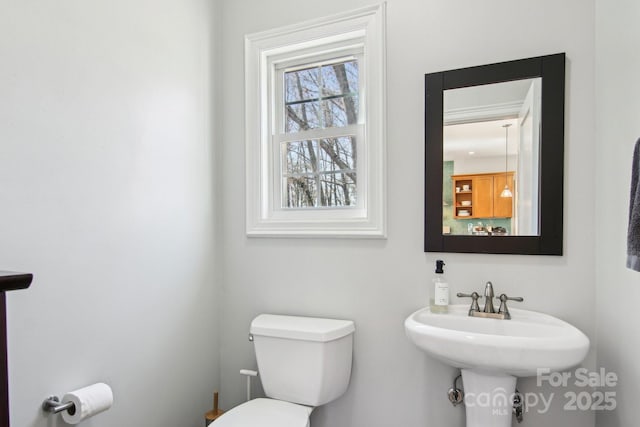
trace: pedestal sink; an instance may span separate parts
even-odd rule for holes
[[[515,391],[517,377],[536,376],[539,369],[548,369],[553,372],[567,369],[577,365],[585,358],[589,347],[589,339],[577,328],[552,316],[527,310],[511,309],[512,320],[472,317],[468,316],[469,305],[450,305],[448,314],[432,313],[428,307],[416,311],[405,320],[405,328],[407,335],[412,342],[431,356],[451,366],[461,369],[466,397],[486,395],[486,400],[470,402],[465,398],[467,427],[510,427],[512,414],[511,408],[513,403],[502,397],[511,397]]]

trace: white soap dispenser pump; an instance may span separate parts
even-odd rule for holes
[[[449,298],[450,292],[449,285],[444,276],[444,272],[443,267],[445,264],[443,260],[436,260],[436,269],[435,271],[436,275],[433,280],[434,286],[433,296],[430,300],[430,308],[432,313],[448,313]]]

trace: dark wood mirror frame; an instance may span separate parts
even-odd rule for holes
[[[425,74],[425,252],[493,253],[498,254],[562,255],[563,245],[563,202],[565,53],[550,55],[434,73]],[[532,78],[542,77],[539,186],[539,236],[491,236],[443,235],[443,94],[445,90]]]

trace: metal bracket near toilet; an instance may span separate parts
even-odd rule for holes
[[[254,370],[242,369],[241,368],[240,373],[240,374],[245,375],[247,378],[247,401],[251,400],[251,379],[252,377],[256,377],[258,374],[258,372]]]

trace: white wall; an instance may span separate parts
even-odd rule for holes
[[[458,175],[463,174],[486,173],[494,172],[496,173],[505,171],[505,157],[472,157],[468,156],[454,160],[454,174]],[[507,163],[509,172],[517,169],[518,163],[518,155],[509,155]]]
[[[219,260],[223,276],[222,288],[221,373],[224,407],[239,403],[244,399],[244,381],[237,370],[256,367],[252,346],[247,340],[249,322],[260,312],[286,313],[354,319],[356,323],[353,376],[346,396],[313,412],[313,427],[393,426],[414,427],[429,425],[463,426],[463,407],[453,408],[445,398],[456,372],[424,355],[405,339],[403,321],[408,314],[425,305],[435,259],[444,258],[453,292],[480,289],[490,279],[499,291],[526,298],[521,307],[548,312],[575,324],[594,339],[594,236],[595,218],[593,197],[595,156],[594,120],[594,2],[584,0],[521,2],[515,8],[512,1],[500,0],[446,2],[441,0],[388,0],[388,198],[389,218],[387,241],[246,238],[244,232],[244,208],[243,35],[371,4],[365,0],[330,0],[301,3],[295,0],[235,0],[223,2],[223,29],[222,64],[224,110],[222,148],[224,182],[222,200],[224,252]],[[424,73],[559,52],[567,52],[567,91],[565,185],[565,256],[547,257],[423,253],[423,119]],[[533,380],[519,382],[522,392],[556,393],[552,414],[540,415],[531,410],[521,426],[558,425],[573,427],[594,426],[593,413],[562,411],[564,389],[537,388]],[[595,364],[591,355],[587,366]]]
[[[112,386],[116,400],[112,409],[82,424],[88,427],[135,426],[176,427],[200,427],[218,381],[217,298],[213,275],[214,230],[212,126],[213,30],[215,15],[209,0],[16,1],[0,0],[0,236],[0,268],[33,272],[36,276],[30,289],[8,294],[9,352],[12,427],[60,426],[64,423],[45,419],[39,408],[44,398],[103,380]]]
[[[597,141],[597,238],[597,302],[595,308],[598,315],[598,366],[618,374],[620,381],[616,388],[617,410],[613,412],[598,412],[596,425],[604,427],[621,427],[637,425],[637,398],[640,394],[640,365],[640,326],[634,318],[640,299],[640,273],[625,269],[627,227],[632,156],[635,141],[640,137],[640,122],[637,115],[640,110],[640,86],[637,81],[640,70],[640,57],[637,53],[640,42],[640,30],[637,23],[640,12],[640,4],[634,0],[621,0],[613,4],[605,0],[597,0],[596,5],[596,95],[598,100],[596,109]]]

